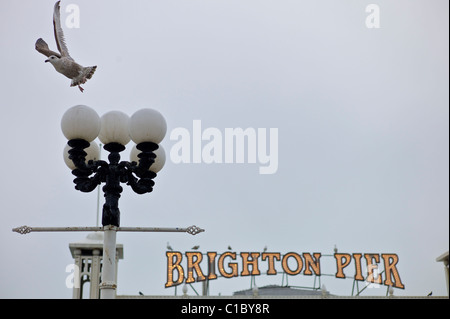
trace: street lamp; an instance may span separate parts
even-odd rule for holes
[[[118,203],[122,190],[121,183],[127,183],[138,195],[153,191],[155,174],[163,167],[165,158],[164,151],[158,144],[162,141],[166,133],[167,127],[165,120],[159,112],[151,109],[143,109],[136,112],[130,117],[124,113],[117,111],[112,111],[105,114],[100,118],[94,110],[88,106],[78,105],[67,110],[61,119],[61,126],[63,133],[68,140],[69,149],[64,149],[65,161],[76,177],[74,181],[76,189],[83,192],[92,192],[100,183],[104,183],[103,190],[105,198],[102,214],[102,224],[104,228],[104,239],[101,299],[114,299],[116,290],[115,276],[116,232],[120,224],[120,214]],[[99,159],[99,149],[91,146],[91,142],[98,137],[104,145],[104,149],[109,152],[108,158],[109,163]],[[137,144],[131,155],[132,161],[120,161],[120,152],[124,150],[130,139]]]
[[[118,206],[120,195],[123,189],[119,184],[126,183],[138,194],[144,194],[152,191],[156,174],[164,165],[165,157],[164,150],[158,145],[164,138],[167,128],[165,120],[159,112],[151,109],[143,109],[138,111],[130,117],[119,111],[112,111],[105,114],[100,118],[94,110],[87,106],[77,105],[66,111],[61,120],[61,126],[63,133],[68,140],[68,146],[64,151],[66,164],[72,169],[72,174],[76,176],[74,180],[75,189],[84,192],[92,192],[100,183],[105,183],[103,190],[105,198],[102,215],[102,225],[120,227],[120,212]],[[104,149],[110,153],[108,157],[109,163],[99,159],[99,149],[95,147],[95,143],[90,144],[97,136],[104,145]],[[131,161],[120,161],[120,154],[131,139],[136,143],[131,154]]]

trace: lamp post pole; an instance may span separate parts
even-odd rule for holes
[[[103,259],[102,278],[102,282],[100,286],[101,291],[100,295],[101,299],[114,299],[116,294],[116,287],[117,287],[115,279],[116,277],[115,271],[116,271],[116,226],[110,226],[104,229],[104,235]]]

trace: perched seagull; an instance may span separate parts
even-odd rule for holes
[[[200,246],[199,245],[195,245],[195,246],[190,249],[196,250],[199,249]]]
[[[173,249],[169,244],[169,242],[167,242],[167,247],[166,248],[171,251],[173,251]]]
[[[58,72],[72,80],[70,87],[77,86],[82,93],[84,90],[80,85],[84,83],[93,76],[97,66],[84,67],[75,62],[69,54],[65,41],[63,31],[61,27],[60,16],[60,1],[57,1],[54,6],[53,20],[54,34],[58,50],[59,50],[60,54],[50,50],[47,43],[41,38],[36,41],[35,48],[38,51],[49,58],[44,62],[50,62]]]

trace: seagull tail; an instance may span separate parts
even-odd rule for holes
[[[96,70],[97,66],[92,66],[90,67],[85,67],[83,70],[84,76],[86,79],[90,79],[92,77]]]
[[[88,67],[83,67],[78,77],[72,79],[71,87],[75,86],[86,83],[86,81],[92,77],[96,70],[97,66],[92,66]]]

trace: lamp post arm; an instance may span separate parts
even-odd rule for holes
[[[136,164],[136,162],[126,162],[127,172],[127,184],[132,188],[135,193],[140,194],[150,193],[152,191],[155,184],[153,180],[156,176],[156,174],[148,170],[144,173]],[[135,177],[135,174],[139,176],[140,178]],[[137,170],[140,173],[136,173]]]
[[[72,171],[73,175],[77,176],[73,181],[75,184],[75,189],[76,189],[82,192],[90,192],[94,190],[100,183],[105,181],[108,168],[108,164],[104,161],[89,161],[87,165],[84,161],[81,168],[78,168]],[[89,177],[89,176],[95,173],[93,176]]]

